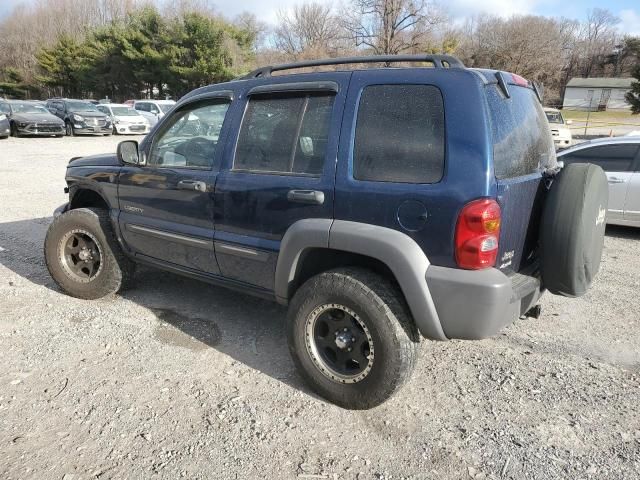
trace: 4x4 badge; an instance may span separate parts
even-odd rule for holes
[[[143,213],[143,209],[138,207],[128,206],[130,205],[126,205],[122,208],[125,210],[130,212],[142,214]]]

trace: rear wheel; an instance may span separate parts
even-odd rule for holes
[[[366,409],[374,407],[386,401],[409,379],[416,362],[419,336],[402,295],[397,286],[377,274],[363,269],[347,268],[322,273],[308,280],[296,293],[291,303],[288,319],[288,335],[290,351],[300,373],[314,391],[335,404],[349,409]]]
[[[123,253],[114,235],[107,210],[91,208],[80,208],[63,213],[54,220],[47,232],[44,249],[46,264],[51,275],[58,285],[67,293],[72,296],[85,299],[97,299],[119,291],[127,286],[133,277],[134,265]]]

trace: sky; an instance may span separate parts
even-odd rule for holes
[[[576,1],[540,0],[441,0],[440,4],[445,6],[456,21],[461,21],[466,17],[476,14],[485,13],[508,17],[514,14],[536,14],[548,16],[563,16],[569,18],[581,20],[585,17],[587,10],[598,7],[608,9],[621,19],[620,30],[626,34],[640,35],[640,2],[636,0],[580,0]],[[276,20],[278,10],[285,10],[304,0],[211,0],[220,12],[226,16],[231,18],[243,11],[248,11],[255,14],[263,21],[273,24]],[[9,13],[17,4],[29,4],[32,0],[0,0],[0,19]],[[340,4],[342,0],[335,0],[333,4]]]

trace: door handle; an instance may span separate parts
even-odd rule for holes
[[[625,183],[626,181],[626,180],[621,178],[615,177],[611,177],[609,178],[608,179],[608,183],[614,184]]]
[[[205,182],[192,180],[182,180],[178,182],[177,187],[180,190],[190,190],[202,192],[207,192],[207,185]]]
[[[287,198],[289,202],[298,203],[309,204],[322,205],[324,202],[324,194],[322,191],[310,190],[290,190],[287,194]]]

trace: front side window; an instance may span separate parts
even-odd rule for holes
[[[334,99],[333,95],[308,95],[299,96],[257,96],[250,99],[243,121],[237,144],[233,170],[239,170],[291,174],[320,175],[324,166],[332,110]]]
[[[11,110],[8,104],[4,103],[0,103],[0,113],[5,114],[7,115],[11,113]]]
[[[638,144],[621,144],[617,145],[609,145],[593,147],[581,149],[563,156],[562,159],[566,164],[575,163],[590,163],[598,165],[604,170],[608,172],[621,172],[630,171],[639,148]]]
[[[353,175],[355,179],[382,182],[417,183],[436,183],[443,177],[445,149],[444,112],[442,95],[437,87],[425,85],[376,85],[365,88],[361,97],[357,119],[353,157]]]
[[[218,102],[216,103],[200,104],[183,109],[175,113],[168,123],[154,140],[149,156],[148,164],[160,167],[177,167],[203,169],[208,169],[212,167],[216,148],[224,119],[229,106],[229,102]]]
[[[135,109],[141,111],[149,111],[149,108],[147,103],[136,103],[135,105]]]

